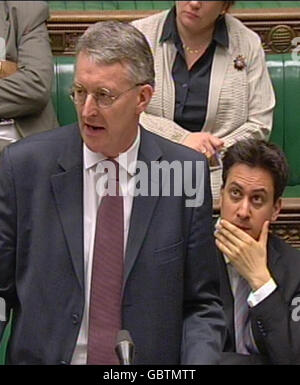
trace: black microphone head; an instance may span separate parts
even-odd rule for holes
[[[115,350],[118,357],[121,365],[129,365],[133,364],[133,361],[135,352],[135,348],[133,342],[129,333],[127,330],[120,330],[118,333],[116,343]]]

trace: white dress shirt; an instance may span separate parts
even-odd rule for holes
[[[103,154],[90,151],[84,143],[83,148],[84,198],[84,271],[85,293],[85,304],[83,318],[76,346],[71,363],[74,365],[87,364],[87,358],[88,327],[89,319],[89,311],[90,291],[92,270],[95,232],[96,224],[97,210],[102,198],[96,186],[100,178],[108,178],[103,174],[99,173],[99,167],[96,165],[108,159]],[[125,152],[115,159],[120,164],[120,172],[126,172],[127,178],[120,178],[119,184],[123,193],[124,205],[124,257],[126,248],[130,222],[133,200],[133,194],[126,194],[126,191],[131,191],[135,178],[133,177],[136,171],[136,167],[138,152],[140,144],[140,129],[138,129],[137,136],[132,146]]]
[[[17,130],[15,126],[15,123],[13,119],[0,119],[0,151],[2,151],[4,147],[20,139],[21,137]]]
[[[276,290],[277,286],[272,277],[269,281],[260,288],[254,292],[252,290],[250,293],[247,300],[249,307],[253,307],[257,305],[269,296],[272,292]],[[231,287],[234,298],[235,298],[238,281],[240,275],[237,271],[232,265],[226,255],[224,255],[224,257],[226,264],[230,282]]]

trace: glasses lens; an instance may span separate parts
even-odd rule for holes
[[[86,91],[81,89],[78,89],[74,88],[76,89],[71,89],[70,95],[72,99],[75,104],[84,104],[87,96],[87,92]]]
[[[112,105],[115,98],[111,95],[109,95],[106,91],[102,90],[95,95],[95,98],[99,107],[108,107]]]

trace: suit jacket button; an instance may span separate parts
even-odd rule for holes
[[[77,325],[79,321],[79,315],[77,313],[73,313],[75,314],[72,314],[72,323],[75,325]]]

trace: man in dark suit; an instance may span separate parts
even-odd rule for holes
[[[283,153],[277,146],[258,140],[246,140],[237,143],[228,150],[223,160],[223,186],[221,191],[220,206],[221,219],[216,226],[216,244],[220,251],[219,258],[221,273],[221,296],[223,300],[229,334],[222,363],[226,364],[291,364],[300,362],[300,326],[297,306],[300,300],[300,253],[278,238],[268,234],[269,223],[276,220],[281,208],[281,196],[286,185],[288,176],[288,166]]]
[[[0,297],[5,298],[7,310],[13,309],[12,332],[8,347],[7,362],[13,364],[57,364],[114,363],[113,350],[117,334],[118,310],[122,310],[120,327],[129,330],[136,347],[136,364],[214,363],[218,361],[225,337],[225,321],[218,293],[218,281],[212,229],[212,208],[208,169],[205,158],[196,152],[149,133],[139,126],[139,116],[146,108],[151,98],[154,85],[154,71],[151,51],[143,35],[132,26],[124,23],[106,22],[92,25],[78,41],[77,60],[72,96],[77,108],[79,123],[27,138],[6,148],[1,161],[0,178]],[[103,261],[97,254],[107,252],[105,245],[98,248],[101,233],[106,233],[111,259],[115,259],[116,248],[126,246],[118,266],[124,262],[122,287],[117,285],[117,279],[110,279],[94,301],[94,294],[108,274],[114,274],[115,268],[100,274],[94,269]],[[122,222],[117,214],[109,224],[103,218],[103,202],[113,197],[109,190],[106,196],[101,188],[107,188],[111,177],[105,171],[109,159],[119,165],[120,175],[115,182],[122,192]],[[165,173],[154,175],[158,168],[172,163],[176,169],[177,179],[167,177]],[[99,303],[106,299],[101,296],[106,288],[115,297],[99,310]],[[99,350],[108,346],[105,359],[101,361]],[[123,192],[139,190],[144,192],[135,196]],[[116,233],[122,223],[122,243]],[[105,316],[108,323],[98,328]],[[121,198],[117,188],[115,198]],[[115,210],[111,205],[108,214]],[[110,235],[115,236],[112,244]]]

